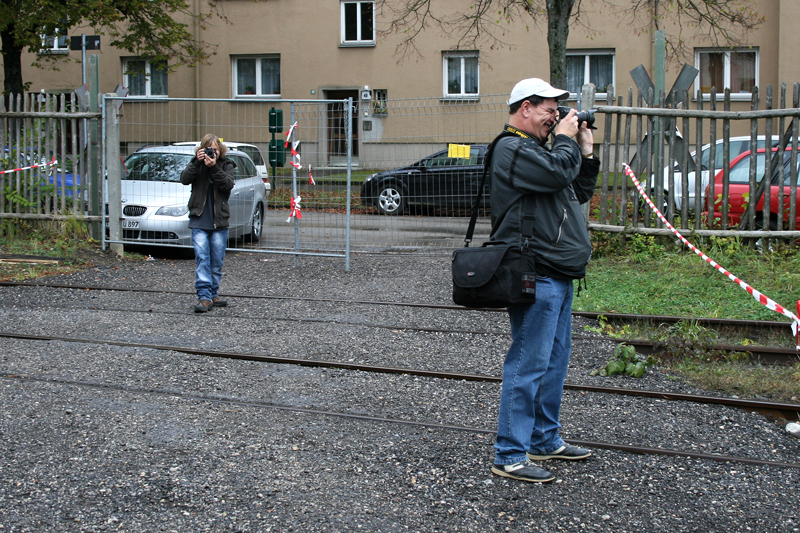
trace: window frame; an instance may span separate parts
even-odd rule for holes
[[[69,54],[70,50],[70,43],[66,18],[60,19],[63,24],[63,27],[57,26],[51,34],[41,34],[42,45],[39,51],[39,55],[58,55]],[[47,42],[52,42],[52,46],[48,45]]]
[[[442,71],[443,93],[443,99],[450,100],[478,100],[480,97],[480,51],[444,51],[442,54]],[[449,93],[449,77],[448,60],[456,58],[460,58],[460,79],[461,93]],[[476,65],[477,88],[475,93],[464,93],[465,77],[465,59],[476,59]]]
[[[375,0],[341,0],[340,5],[340,47],[373,47],[376,45]],[[350,40],[346,39],[347,27],[346,4],[356,4],[356,31],[358,38],[354,40]],[[372,16],[372,34],[371,39],[361,39],[362,29],[362,4],[370,4]]]
[[[264,98],[281,99],[282,79],[281,73],[282,69],[281,54],[261,54],[259,55],[235,55],[231,56],[232,94],[233,98]],[[238,82],[237,82],[239,63],[240,59],[256,59],[255,76],[255,94],[238,93]],[[262,60],[277,60],[278,64],[278,79],[279,91],[276,93],[261,93],[262,81]]]
[[[590,56],[611,56],[611,61],[612,77],[610,85],[616,86],[616,53],[615,49],[573,49],[566,52],[566,57],[573,57],[584,56],[584,73],[582,86],[591,82],[590,77]],[[607,91],[598,91],[594,94],[597,100],[604,99],[607,97]],[[567,100],[577,100],[581,96],[577,93],[570,92]]]
[[[723,79],[724,87],[721,88],[717,87],[717,95],[723,95],[726,88],[731,87],[731,53],[752,53],[755,55],[754,68],[754,87],[758,87],[759,83],[760,61],[760,49],[757,47],[748,47],[728,49],[716,48],[704,48],[700,47],[695,49],[694,56],[694,66],[700,72],[700,56],[704,53],[718,53],[724,55],[724,60]],[[710,92],[703,92],[700,83],[700,77],[701,73],[698,73],[698,77],[694,84],[693,99],[697,99],[697,90],[701,91],[703,100],[710,101]],[[750,92],[731,92],[731,101],[750,101],[752,98],[752,91]]]
[[[129,90],[129,96],[140,98],[169,98],[169,74],[167,70],[163,71],[165,78],[166,94],[152,94],[152,78],[153,60],[140,57],[130,57],[128,58],[122,58],[123,62],[123,86]],[[128,64],[135,61],[145,61],[145,94],[133,94],[128,71]]]
[[[388,116],[388,89],[373,89],[372,114],[375,116]]]

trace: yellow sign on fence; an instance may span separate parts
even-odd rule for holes
[[[459,158],[470,159],[470,146],[466,145],[448,144],[448,157],[455,158]]]

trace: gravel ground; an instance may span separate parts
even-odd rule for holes
[[[558,480],[539,486],[490,475],[499,384],[212,358],[150,347],[0,338],[1,435],[5,445],[0,452],[0,531],[536,531],[663,532],[800,531],[797,497],[800,469],[626,453],[598,448],[587,462],[548,462]],[[118,261],[106,254],[96,257],[96,268],[47,280],[59,283],[179,291],[187,294],[20,287],[0,287],[0,331],[393,366],[499,376],[509,337],[505,313],[345,303],[340,300],[451,304],[448,256],[353,256],[349,273],[340,259],[238,253],[227,256],[222,291],[230,296],[230,306],[200,316],[193,313],[194,260],[157,257],[155,261]],[[761,416],[731,408],[567,390],[561,411],[564,438],[684,450],[800,464],[800,442]],[[700,390],[655,368],[641,379],[592,377],[588,374],[608,361],[615,344],[600,337],[575,341],[568,382],[696,393]],[[587,319],[574,319],[574,334],[586,336]],[[267,295],[293,297],[282,300],[258,298]],[[327,303],[302,298],[331,298]]]

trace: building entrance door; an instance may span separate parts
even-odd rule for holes
[[[333,166],[346,165],[347,161],[347,132],[345,103],[328,103],[327,108],[329,165]],[[352,122],[352,164],[357,167],[359,151],[358,132],[359,103],[357,90],[327,90],[324,99],[335,100],[342,100],[353,97]]]

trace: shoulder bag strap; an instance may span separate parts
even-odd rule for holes
[[[473,235],[477,219],[479,207],[481,201],[493,150],[498,140],[504,137],[517,135],[509,130],[504,130],[489,145],[486,150],[484,158],[484,166],[481,179],[471,211],[471,216],[465,240],[465,246],[469,248]]]

